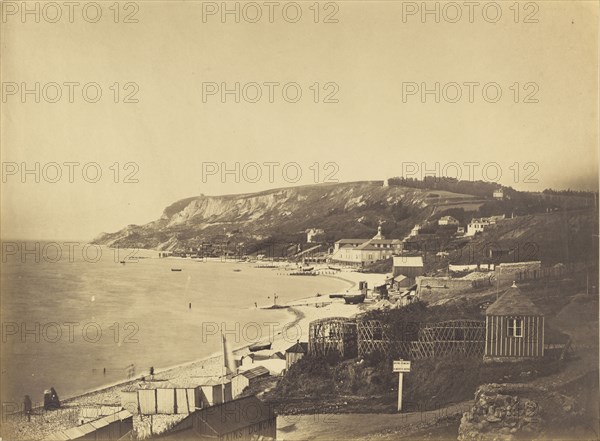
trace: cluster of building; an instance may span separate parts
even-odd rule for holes
[[[269,355],[252,353],[234,357],[235,371],[219,376],[202,376],[179,379],[163,378],[159,375],[140,379],[130,383],[121,390],[121,405],[105,411],[106,406],[88,409],[85,419],[81,418],[78,426],[52,434],[48,439],[57,440],[117,440],[147,438],[174,439],[258,439],[269,441],[276,439],[276,416],[272,407],[265,404],[247,389],[260,389],[260,383],[271,376],[282,374],[285,367],[285,355],[280,352],[269,351]],[[103,411],[102,415],[93,413],[94,409]],[[166,426],[160,421],[170,421]],[[134,424],[134,417],[139,423]]]
[[[402,323],[403,331],[392,340],[384,327],[378,320],[336,317],[316,320],[310,323],[308,343],[299,343],[289,348],[291,365],[306,355],[323,356],[333,353],[346,359],[365,356],[374,351],[400,356],[405,359],[417,359],[447,355],[453,353],[459,353],[465,356],[481,357],[488,362],[511,362],[545,357],[544,313],[514,283],[495,301],[485,309],[485,320],[452,320],[436,323]]]
[[[402,240],[398,239],[386,239],[379,226],[376,235],[370,239],[341,239],[335,242],[328,260],[335,263],[353,266],[361,266],[389,258],[411,249],[410,245],[421,233],[424,225],[416,224],[407,237]],[[438,219],[437,225],[446,228],[450,227],[455,229],[455,235],[473,236],[483,231],[488,227],[495,224],[504,219],[506,215],[498,215],[489,217],[473,218],[466,226],[461,226],[459,221],[451,216],[444,216]]]

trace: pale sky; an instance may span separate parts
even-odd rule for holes
[[[314,2],[299,2],[303,15],[297,23],[288,23],[280,11],[291,2],[279,2],[270,24],[266,5],[259,23],[249,23],[242,14],[238,24],[232,15],[223,24],[219,14],[203,17],[203,9],[222,2],[137,2],[136,23],[122,23],[135,6],[121,10],[116,24],[112,2],[101,2],[102,16],[97,23],[88,23],[77,8],[70,24],[66,6],[58,23],[49,23],[57,11],[41,11],[39,24],[33,15],[20,16],[21,2],[4,2],[1,70],[3,86],[1,152],[3,167],[2,200],[2,237],[28,239],[90,239],[102,232],[113,232],[129,224],[142,224],[158,218],[166,206],[184,197],[260,191],[271,188],[322,182],[329,171],[339,182],[382,179],[401,175],[410,161],[427,168],[457,172],[446,163],[457,162],[467,180],[470,162],[477,162],[472,178],[481,179],[484,164],[497,163],[502,173],[497,182],[533,192],[547,188],[595,189],[598,185],[598,3],[594,1],[537,2],[537,12],[520,3],[518,24],[512,2],[500,2],[502,16],[497,23],[488,23],[478,8],[470,24],[466,7],[460,22],[447,23],[441,10],[440,24],[431,16],[401,15],[422,2],[353,2],[320,3],[318,23],[314,23]],[[231,94],[223,104],[219,94],[203,97],[203,83],[227,84],[230,89],[236,84],[259,83],[263,95],[257,103],[251,103],[256,90],[249,85],[237,104]],[[97,103],[85,102],[79,85],[70,104],[66,82],[98,83],[103,95]],[[240,183],[231,175],[203,176],[203,163],[240,164]],[[402,97],[414,84],[432,89],[440,82],[440,103],[431,95],[422,103],[420,93]],[[293,81],[300,86],[303,95],[297,103],[285,102],[280,86]],[[103,175],[96,184],[84,181],[80,167],[93,161],[99,165]],[[495,82],[503,93],[496,103],[486,102],[481,86]],[[288,166],[288,179],[281,175],[283,164],[297,162],[303,176],[293,184],[294,169]],[[21,163],[31,169],[40,162],[40,182],[31,174],[22,182]],[[22,82],[31,90],[40,82],[40,103],[32,93],[21,103]],[[247,180],[241,174],[241,167],[252,162],[261,164],[263,175],[254,182],[255,169],[246,165]],[[137,103],[122,103],[134,86],[123,85],[135,82]],[[49,162],[61,164],[62,178],[51,184],[55,172]],[[457,89],[447,83],[459,83],[463,98],[451,104]],[[80,163],[70,183],[67,162]],[[121,182],[136,167],[137,184]],[[268,82],[276,82],[273,104],[268,100]],[[56,91],[49,83],[61,84],[62,97],[52,104]],[[270,181],[266,162],[280,163]],[[337,23],[322,23],[335,8]],[[337,103],[322,102],[335,88]],[[469,83],[475,81],[473,103],[468,100]],[[495,166],[487,166],[489,180],[495,180]],[[314,103],[314,83],[319,83],[318,103]],[[529,13],[538,23],[523,23]],[[121,171],[115,184],[115,162]],[[114,82],[120,91],[115,104]],[[539,102],[524,103],[528,95]],[[296,11],[288,6],[288,20]],[[315,180],[315,162],[321,172]],[[448,19],[455,11],[444,9]],[[256,12],[247,8],[247,19]],[[494,98],[493,87],[485,97]],[[86,176],[93,179],[93,167]]]

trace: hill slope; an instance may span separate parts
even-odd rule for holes
[[[101,234],[93,242],[110,246],[148,248],[164,250],[178,250],[201,246],[203,242],[226,241],[232,244],[247,246],[266,241],[286,242],[304,242],[304,231],[309,228],[322,228],[325,232],[323,239],[330,241],[345,237],[368,238],[375,234],[380,220],[384,234],[391,238],[401,238],[417,223],[428,217],[436,205],[473,200],[473,196],[441,191],[400,187],[383,187],[380,181],[314,185],[270,190],[259,193],[217,196],[199,196],[180,200],[167,207],[159,219],[144,225],[130,225],[118,232]]]

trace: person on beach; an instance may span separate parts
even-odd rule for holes
[[[51,392],[51,399],[56,408],[60,407],[61,404],[60,403],[59,397],[56,391],[52,386],[50,390]]]
[[[47,410],[54,410],[60,407],[60,401],[56,392],[54,388],[52,386],[50,390],[45,390],[44,393],[44,409]]]
[[[24,412],[26,416],[27,414],[27,421],[30,422],[31,420],[32,406],[32,402],[29,396],[30,395],[25,395],[24,400]]]

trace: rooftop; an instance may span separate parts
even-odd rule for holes
[[[407,256],[403,255],[401,256],[395,256],[393,259],[393,267],[423,267],[423,261],[422,256]]]
[[[270,373],[269,370],[263,366],[259,366],[257,367],[256,367],[240,373],[240,375],[242,375],[249,379],[252,379],[271,374]]]
[[[274,410],[272,406],[267,405],[253,395],[228,402],[197,412],[198,417],[202,419],[205,424],[218,436],[237,431],[246,427],[254,425],[260,422],[275,418]]]
[[[299,342],[298,340],[298,342],[286,350],[286,353],[308,353],[308,343],[306,342]]]
[[[521,291],[516,285],[513,285],[486,310],[486,315],[529,315],[542,316],[543,314],[535,304],[525,295]]]

